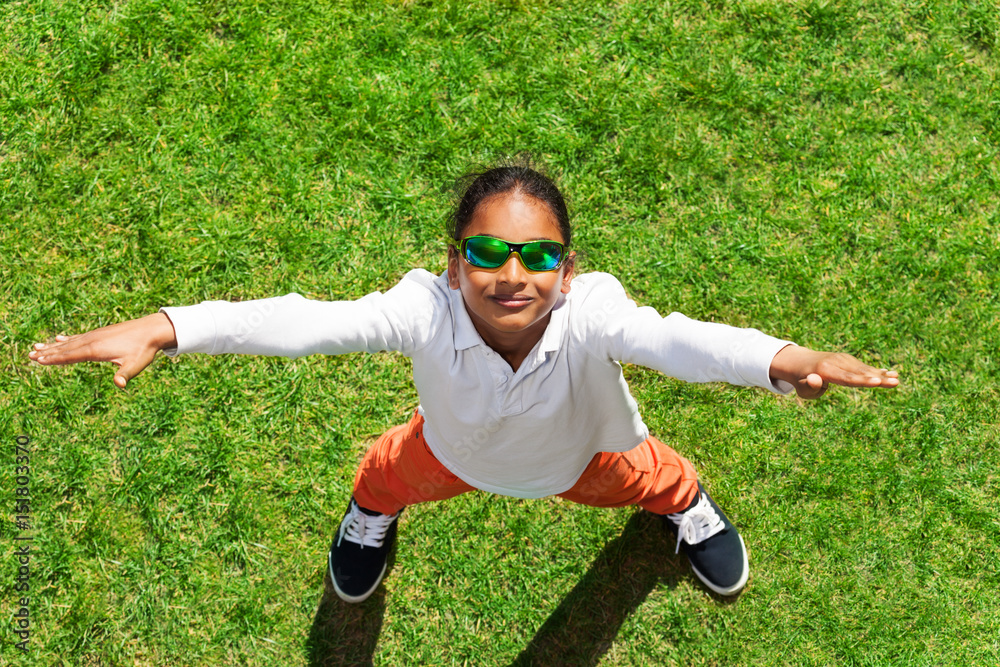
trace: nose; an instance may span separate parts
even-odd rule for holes
[[[497,278],[499,282],[507,284],[524,284],[527,280],[527,272],[523,265],[519,253],[512,252],[508,257],[504,264],[499,268]]]

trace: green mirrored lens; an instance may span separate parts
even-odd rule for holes
[[[530,270],[537,271],[548,271],[557,267],[560,263],[562,252],[562,248],[557,244],[550,242],[543,241],[539,242],[533,242],[525,245],[519,253],[525,266]]]
[[[510,248],[503,240],[487,237],[472,237],[465,240],[465,255],[470,264],[484,268],[497,268],[505,262],[510,253]]]

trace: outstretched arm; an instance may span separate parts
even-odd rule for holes
[[[28,357],[42,365],[64,365],[92,361],[103,361],[115,363],[119,368],[114,377],[114,383],[120,388],[124,389],[128,381],[137,375],[152,362],[157,352],[177,345],[174,329],[170,320],[163,312],[101,328],[82,334],[71,336],[59,335],[53,343],[36,343]]]
[[[773,380],[783,380],[793,385],[799,397],[810,399],[820,397],[831,383],[845,386],[873,388],[877,387],[892,388],[899,384],[897,371],[874,368],[846,353],[820,352],[797,346],[789,345],[780,350],[773,358],[770,369],[770,375]]]

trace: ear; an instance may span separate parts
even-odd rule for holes
[[[571,289],[571,282],[575,272],[575,264],[576,252],[570,252],[562,268],[563,273],[561,291],[564,294],[568,294]]]
[[[454,245],[449,245],[448,250],[448,265],[447,272],[449,287],[452,289],[460,289],[459,276],[459,263],[460,259],[457,250]]]

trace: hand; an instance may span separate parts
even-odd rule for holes
[[[177,345],[173,325],[165,314],[157,313],[149,316],[101,328],[82,334],[72,336],[58,335],[53,344],[36,343],[28,358],[44,365],[63,365],[93,361],[105,361],[115,363],[119,368],[112,381],[123,390],[128,381],[136,376],[152,362],[157,352]]]
[[[790,344],[778,352],[772,360],[770,371],[771,379],[788,381],[795,389],[798,396],[808,399],[817,398],[825,393],[830,383],[853,387],[884,388],[895,388],[899,383],[897,371],[874,368],[846,353],[819,352]]]

